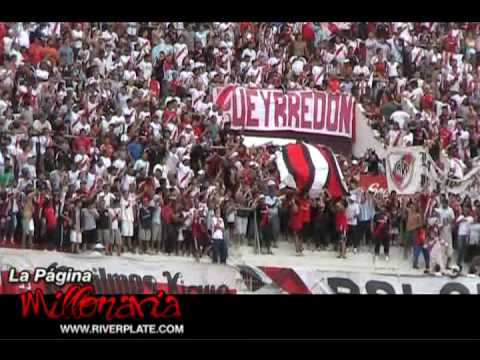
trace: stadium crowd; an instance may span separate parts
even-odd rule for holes
[[[370,193],[359,189],[359,175],[384,173],[384,164],[372,150],[360,159],[339,157],[351,193],[346,198],[332,199],[326,191],[317,200],[288,189],[281,189],[274,159],[275,145],[246,148],[242,133],[231,130],[228,119],[212,101],[212,88],[228,84],[287,90],[313,88],[324,91],[353,93],[379,139],[389,146],[419,145],[427,147],[433,159],[442,167],[441,154],[447,157],[451,175],[462,179],[478,154],[480,91],[480,29],[477,23],[20,23],[0,23],[0,243],[77,252],[97,247],[109,255],[125,252],[183,254],[199,258],[212,247],[214,261],[226,263],[229,247],[259,239],[262,252],[271,253],[279,241],[293,241],[297,255],[303,254],[305,244],[313,250],[336,249],[340,258],[372,245],[377,259],[381,246],[388,262],[390,244],[403,246],[406,258],[413,249],[413,266],[417,268],[420,254],[425,258],[425,269],[440,273],[456,264],[461,270],[467,251],[478,242],[477,228],[480,223],[480,201],[473,198],[426,191],[412,197]]]

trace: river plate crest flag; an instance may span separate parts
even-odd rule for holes
[[[315,198],[321,193],[322,189],[327,189],[332,197],[340,197],[346,195],[348,191],[339,165],[331,150],[326,147],[319,145],[313,145],[301,142],[296,143],[283,146],[276,154],[276,162],[280,175],[280,181],[283,186],[296,189],[299,193],[308,192],[311,198]]]
[[[412,195],[422,190],[422,175],[426,174],[425,168],[426,166],[426,157],[425,150],[421,147],[407,147],[403,148],[393,148],[389,149],[386,159],[387,175],[388,191],[395,191],[399,194],[404,195]]]

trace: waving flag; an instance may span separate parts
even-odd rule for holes
[[[287,187],[294,188],[299,192],[308,192],[311,198],[317,197],[324,188],[327,189],[332,197],[340,197],[347,194],[348,190],[343,178],[340,168],[337,161],[331,151],[326,147],[319,145],[316,146],[304,143],[296,143],[283,146],[277,153],[276,160],[277,167],[279,171],[281,183]]]

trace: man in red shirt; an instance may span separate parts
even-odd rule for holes
[[[421,108],[424,110],[432,110],[433,108],[433,95],[429,86],[425,86],[424,89],[424,94],[421,98],[420,102],[421,104]]]
[[[76,137],[75,138],[73,142],[73,149],[75,153],[79,152],[82,147],[84,148],[87,154],[89,154],[92,143],[92,139],[87,136],[85,128],[80,130],[80,135]]]
[[[36,65],[42,60],[43,56],[43,48],[40,43],[40,42],[36,37],[31,44],[29,48],[27,53],[31,63],[35,66]]]
[[[53,201],[50,199],[46,199],[45,204],[43,211],[43,218],[45,219],[46,233],[45,238],[47,242],[48,249],[55,249],[57,245],[57,231],[56,233],[57,225],[57,218],[53,204]]]
[[[450,144],[451,139],[452,135],[449,129],[445,126],[441,126],[439,130],[439,135],[440,141],[442,148],[443,149],[447,148]]]

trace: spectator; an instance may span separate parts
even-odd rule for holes
[[[212,237],[214,244],[214,248],[213,263],[218,263],[219,262],[225,264],[228,256],[228,251],[226,243],[224,237],[224,232],[225,228],[223,220],[220,214],[220,209],[217,208],[213,217],[212,218]]]
[[[470,216],[468,216],[469,211],[467,207],[464,207],[461,211],[459,215],[456,219],[456,223],[458,224],[458,234],[457,251],[458,249],[457,265],[459,268],[460,272],[462,271],[465,252],[466,247],[468,244],[470,232],[470,227],[473,222],[473,218]]]
[[[347,232],[347,228],[348,228],[346,212],[344,204],[340,201],[335,204],[335,225],[337,236],[339,253],[338,258],[346,259],[346,254]]]
[[[388,234],[389,232],[390,222],[388,217],[386,214],[386,210],[384,204],[379,204],[376,210],[376,213],[373,219],[372,233],[373,235],[375,247],[375,256],[374,261],[377,263],[380,252],[380,246],[383,246],[384,250],[385,259],[388,263],[389,259],[390,241]]]
[[[359,241],[358,232],[358,220],[360,216],[360,207],[357,202],[357,198],[354,194],[348,197],[348,205],[346,210],[347,224],[347,243],[353,247],[353,253],[356,254],[358,250]]]

